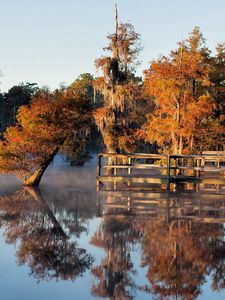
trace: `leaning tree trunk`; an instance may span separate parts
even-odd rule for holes
[[[45,213],[47,214],[49,218],[52,222],[54,226],[61,235],[63,238],[67,238],[67,236],[63,230],[60,224],[57,220],[55,216],[45,201],[39,188],[27,187],[23,188],[29,193],[34,200],[35,201],[39,203],[42,208],[43,208]]]
[[[44,173],[49,165],[50,164],[57,153],[59,151],[60,147],[57,147],[52,153],[44,162],[28,179],[24,180],[23,185],[26,186],[38,186],[41,180]]]

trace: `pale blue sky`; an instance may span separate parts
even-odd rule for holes
[[[21,82],[36,82],[40,85],[48,85],[51,89],[56,88],[62,81],[69,85],[80,73],[89,72],[95,75],[94,60],[103,53],[102,49],[106,44],[106,35],[114,30],[114,0],[0,0],[0,69],[3,75],[0,79],[1,83],[0,87],[1,91],[5,91],[12,86]],[[120,20],[124,22],[129,21],[134,25],[137,32],[141,34],[144,50],[141,55],[142,64],[139,73],[148,66],[148,62],[162,54],[167,54],[172,49],[176,47],[176,42],[186,37],[196,25],[200,27],[207,41],[209,48],[213,49],[218,42],[225,41],[225,0],[118,0]]]

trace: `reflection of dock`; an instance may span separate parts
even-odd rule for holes
[[[209,185],[216,185],[219,189],[221,185],[225,187],[225,153],[197,155],[170,155],[148,154],[132,154],[128,155],[116,154],[100,154],[98,160],[97,189],[101,186],[117,189],[128,189],[137,188],[142,189],[150,187],[160,187],[163,189],[170,189],[172,184],[175,185],[180,185],[189,183],[194,185],[198,184]]]
[[[99,191],[100,214],[104,216],[108,215],[113,216],[126,216],[132,219],[153,220],[165,221],[170,222],[176,220],[193,220],[205,222],[225,223],[225,194],[219,193],[215,194],[211,193],[187,192],[171,192],[167,191],[161,192],[150,192],[120,191],[122,192],[114,191]]]

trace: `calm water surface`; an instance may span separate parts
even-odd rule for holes
[[[212,188],[200,193],[190,193],[128,192],[95,192],[95,160],[83,167],[69,167],[59,159],[48,170],[39,189],[23,189],[19,181],[9,176],[0,176],[0,282],[1,298],[5,300],[48,299],[60,300],[65,299],[122,299],[225,299],[225,213],[225,190],[214,197]]]

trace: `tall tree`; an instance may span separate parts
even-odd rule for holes
[[[93,118],[90,118],[90,122],[88,122],[86,126],[81,130],[78,131],[74,130],[69,139],[66,140],[61,150],[62,153],[64,154],[71,165],[82,165],[91,158],[88,147],[91,132],[93,128],[94,122]],[[69,88],[71,91],[75,91],[80,94],[80,96],[85,98],[89,102],[91,107],[94,107],[95,103],[94,90],[93,83],[94,79],[92,75],[88,73],[83,73],[71,84]],[[97,101],[99,101],[99,97],[97,94]]]
[[[101,71],[101,75],[95,82],[95,88],[103,94],[104,100],[104,105],[95,111],[94,116],[97,124],[102,134],[104,143],[108,152],[129,152],[133,150],[135,145],[134,140],[134,131],[139,125],[137,105],[141,95],[141,89],[142,83],[140,79],[134,76],[135,68],[139,63],[138,58],[141,48],[140,39],[140,35],[136,33],[133,26],[128,23],[122,23],[118,24],[118,20],[117,9],[116,12],[116,28],[115,33],[108,35],[107,38],[109,42],[108,46],[103,49],[110,54],[96,60],[96,68]]]
[[[154,113],[148,116],[148,120],[144,127],[146,139],[152,142],[156,142],[165,151],[179,154],[202,150],[204,146],[211,147],[213,139],[215,147],[215,135],[223,132],[224,128],[214,119],[216,108],[216,103],[210,93],[210,89],[212,85],[210,78],[212,68],[209,62],[209,52],[205,45],[204,37],[197,26],[186,41],[179,43],[179,47],[176,51],[172,51],[168,57],[161,57],[156,61],[152,61],[149,69],[145,71],[144,89],[144,93],[148,96],[154,97],[156,107]],[[204,143],[202,138],[204,136]]]
[[[221,122],[225,123],[225,71],[225,43],[219,43],[216,48],[216,54],[212,59],[212,71],[211,76],[210,78],[213,84],[213,90],[212,88],[213,96],[218,105],[218,108],[217,113],[220,118]]]

